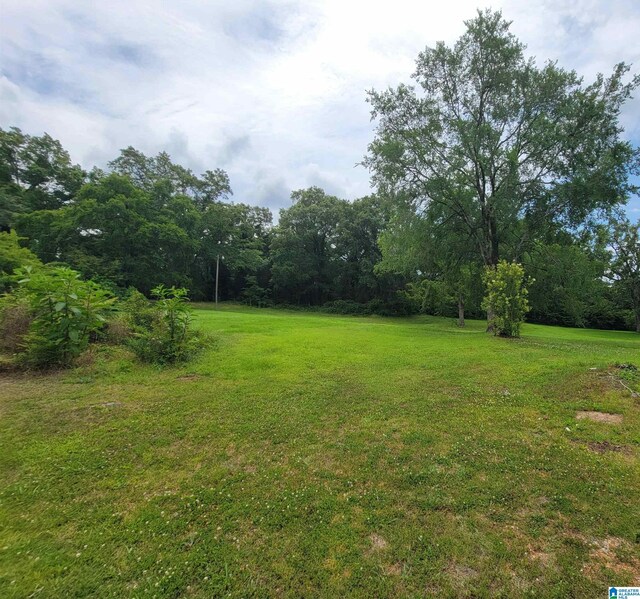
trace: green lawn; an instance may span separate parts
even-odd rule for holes
[[[357,318],[224,306],[220,311],[200,306],[196,324],[216,337],[216,345],[187,367],[162,369],[139,365],[122,349],[97,347],[92,360],[72,371],[46,375],[0,375],[0,597],[544,597],[606,597],[607,586],[640,584],[640,402],[617,379],[616,363],[640,362],[640,334],[525,326],[521,341],[488,337],[480,321],[458,331],[452,320],[427,317],[407,319]],[[575,419],[580,409],[622,414],[621,425]],[[633,388],[638,382],[629,376],[622,381]]]

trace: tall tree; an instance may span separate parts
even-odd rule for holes
[[[147,294],[156,284],[192,286],[189,274],[198,245],[195,226],[198,222],[199,214],[191,201],[181,196],[172,197],[161,210],[152,194],[137,187],[126,177],[113,174],[83,186],[71,204],[60,209],[34,211],[20,217],[17,230],[28,238],[31,249],[45,262],[64,261],[87,276],[108,279],[121,286],[134,286]]]
[[[120,151],[120,156],[108,163],[110,168],[114,172],[129,177],[136,186],[149,191],[159,184],[164,186],[170,194],[179,194],[191,197],[201,210],[212,203],[228,198],[232,193],[227,173],[221,169],[208,170],[199,177],[191,170],[173,162],[168,153],[162,152],[153,157],[147,156],[142,152],[130,146]]]
[[[72,164],[69,154],[58,141],[45,133],[41,136],[31,136],[24,133],[18,128],[13,127],[8,130],[0,129],[0,230],[8,230],[14,223],[17,214],[34,210],[55,209],[66,206],[85,181],[85,174],[79,165]]]
[[[336,250],[338,262],[338,272],[336,282],[336,290],[338,297],[359,302],[366,302],[376,297],[381,298],[395,294],[396,286],[390,276],[375,273],[375,267],[382,258],[378,238],[388,225],[389,215],[385,201],[377,195],[371,195],[344,204],[344,209],[336,230]]]
[[[390,271],[405,274],[412,282],[409,292],[421,302],[423,310],[435,313],[448,313],[451,302],[457,305],[459,326],[465,326],[465,307],[472,294],[472,275],[479,276],[481,270],[473,250],[473,244],[466,229],[453,219],[450,210],[439,204],[431,207],[428,215],[415,212],[412,200],[401,194],[389,200],[393,207],[393,215],[387,227],[380,236],[379,241],[382,252],[382,260],[377,267],[378,272]]]
[[[566,326],[588,326],[595,307],[605,299],[609,286],[603,278],[607,260],[599,256],[598,248],[591,248],[588,243],[561,234],[557,239],[549,243],[537,242],[522,259],[528,276],[533,280],[529,288],[529,302],[531,306],[530,320],[543,323]]]
[[[271,248],[272,268],[272,280],[276,297],[281,300],[299,303],[319,304],[336,298],[335,281],[339,270],[337,242],[338,238],[338,225],[343,219],[347,203],[333,196],[328,195],[319,187],[312,187],[308,189],[295,191],[291,195],[294,204],[289,208],[281,210],[279,223],[275,230]]]
[[[612,253],[612,260],[610,266],[610,273],[614,283],[621,287],[626,293],[630,301],[634,316],[635,330],[640,333],[640,223],[633,224],[625,217],[611,223],[611,230],[610,246]]]
[[[224,285],[224,290],[220,290],[220,296],[226,299],[239,296],[249,276],[253,276],[266,265],[267,242],[272,220],[271,212],[267,208],[254,207],[243,204],[229,204],[218,202],[208,206],[202,211],[199,235],[200,243],[195,264],[197,272],[195,278],[198,282],[200,296],[213,300],[217,270],[219,273],[220,283]]]
[[[607,209],[625,200],[633,188],[627,175],[638,170],[639,153],[620,137],[619,110],[640,82],[638,76],[625,83],[628,66],[619,63],[609,78],[600,75],[588,86],[575,72],[562,69],[553,61],[539,68],[533,59],[525,59],[524,46],[509,32],[509,24],[498,11],[485,10],[466,23],[467,30],[452,48],[441,42],[419,54],[414,78],[422,92],[407,84],[386,91],[369,93],[373,119],[378,119],[377,133],[365,161],[376,183],[404,191],[425,214],[434,205],[443,206],[474,240],[476,251],[485,265],[495,266],[501,257],[518,258],[526,242],[533,238],[547,225],[576,226],[597,208]]]

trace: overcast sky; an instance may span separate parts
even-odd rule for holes
[[[410,81],[417,52],[441,39],[451,44],[464,32],[463,20],[472,18],[480,3],[457,0],[445,2],[395,0],[391,2],[351,1],[198,1],[162,2],[138,0],[91,2],[72,0],[0,0],[0,127],[15,125],[32,134],[47,132],[60,140],[75,161],[86,167],[105,164],[129,144],[151,155],[166,149],[176,161],[199,172],[219,166],[229,172],[235,200],[267,206],[273,210],[290,205],[290,190],[315,185],[343,198],[354,199],[370,192],[368,171],[357,166],[374,134],[364,91]],[[610,73],[615,62],[632,62],[640,72],[640,2],[636,0],[513,0],[491,3],[513,22],[512,29],[539,61],[556,58],[563,67],[574,68],[589,81],[598,72]],[[622,118],[628,140],[640,145],[640,94],[626,108]],[[634,197],[629,207],[630,216],[640,218],[640,199]]]

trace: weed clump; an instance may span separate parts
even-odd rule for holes
[[[34,267],[28,266],[16,270],[15,277],[17,284],[10,294],[4,297],[0,328],[3,334],[3,345],[5,349],[14,353],[18,364],[31,368],[41,369],[70,366],[73,362],[86,348],[90,340],[104,328],[115,299],[109,292],[95,282],[81,280],[81,274],[65,266],[47,265]]]
[[[128,342],[129,346],[140,360],[150,363],[161,364],[169,364],[187,361],[204,348],[206,339],[198,332],[192,329],[192,310],[188,303],[187,289],[159,285],[152,290],[152,294],[157,300],[151,303],[139,293],[132,294],[126,304],[128,319],[132,329],[132,335]]]

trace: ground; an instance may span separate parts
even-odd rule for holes
[[[242,308],[199,306],[195,324],[216,338],[212,348],[188,366],[162,369],[140,365],[122,348],[99,347],[76,370],[50,374],[0,374],[0,597],[563,597],[605,597],[608,585],[640,585],[640,399],[634,395],[638,380],[632,369],[615,368],[616,364],[640,363],[640,336],[634,333],[594,331],[525,325],[521,341],[488,337],[480,321],[458,330],[452,320],[423,317],[404,319],[363,318]],[[580,411],[616,415],[612,418],[577,417]]]

